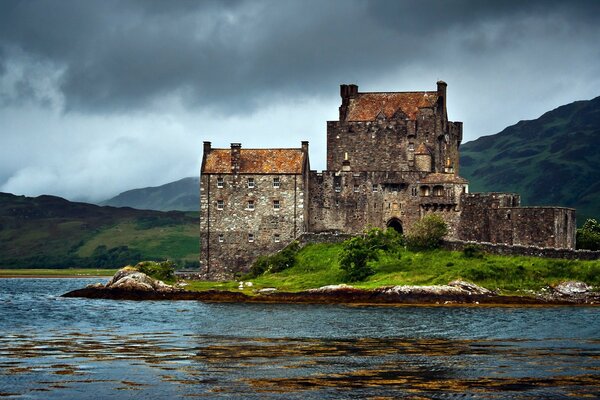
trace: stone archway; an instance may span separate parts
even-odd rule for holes
[[[394,217],[389,220],[388,221],[386,225],[388,228],[392,228],[401,234],[403,233],[403,229],[401,221],[398,218]]]

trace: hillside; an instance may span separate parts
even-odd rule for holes
[[[129,190],[101,203],[103,205],[118,207],[130,207],[142,210],[151,210],[170,211],[174,210],[183,211],[199,211],[199,177],[190,177],[155,187],[151,187]]]
[[[577,208],[578,223],[582,223],[586,217],[600,217],[600,176],[598,169],[600,162],[600,152],[597,147],[600,136],[600,97],[587,101],[578,101],[558,108],[544,114],[536,120],[521,121],[497,134],[483,137],[461,146],[461,175],[470,181],[470,191],[513,191],[521,193],[523,205],[557,205]]]
[[[17,267],[25,268],[68,267],[95,267],[114,268],[144,259],[169,259],[186,263],[197,263],[199,251],[198,234],[198,213],[144,211],[126,208],[102,207],[90,204],[70,202],[59,197],[49,196],[29,197],[0,193],[0,268]]]

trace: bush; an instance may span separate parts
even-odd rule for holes
[[[440,246],[442,238],[448,233],[447,225],[439,215],[435,214],[428,214],[419,221],[415,223],[406,238],[407,247],[412,250],[426,250],[438,248]]]
[[[389,252],[398,252],[404,243],[404,238],[393,229],[387,229],[385,232],[380,229],[375,228],[365,232],[362,236],[358,236],[345,241],[342,245],[342,249],[339,261],[340,267],[344,272],[344,277],[345,281],[352,282],[361,281],[374,274],[374,270],[368,265],[368,261],[374,261],[378,259],[380,251]]]
[[[600,224],[597,220],[593,219],[587,219],[582,228],[577,230],[576,239],[576,244],[578,249],[600,250]]]
[[[262,256],[258,257],[251,267],[248,274],[244,277],[249,278],[254,278],[259,276],[266,272],[274,273],[279,272],[294,266],[296,263],[296,256],[300,248],[299,241],[294,241],[279,252],[269,256]]]
[[[175,264],[170,261],[157,262],[151,261],[144,261],[135,265],[135,269],[155,279],[161,280],[166,282],[175,280]]]

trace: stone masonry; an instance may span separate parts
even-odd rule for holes
[[[448,121],[446,109],[446,83],[439,81],[434,92],[390,92],[360,93],[356,85],[341,85],[342,104],[339,109],[339,121],[327,121],[327,170],[310,172],[307,141],[298,149],[242,149],[240,144],[232,144],[229,149],[212,149],[210,142],[205,142],[201,174],[201,263],[204,275],[212,279],[231,278],[234,274],[246,271],[257,256],[277,251],[305,232],[323,233],[356,234],[369,227],[390,227],[401,232],[409,232],[414,223],[430,212],[439,214],[449,226],[448,239],[548,248],[573,249],[575,242],[575,210],[558,207],[521,207],[519,195],[507,193],[475,194],[468,193],[468,182],[459,176],[459,149],[462,138],[462,123]]]

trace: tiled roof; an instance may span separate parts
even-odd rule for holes
[[[420,180],[420,183],[436,184],[439,183],[458,183],[465,184],[469,182],[465,179],[455,174],[439,173],[430,173],[425,178]]]
[[[240,149],[240,166],[239,173],[266,173],[301,174],[304,162],[304,152],[300,149]],[[232,173],[231,154],[231,149],[212,149],[206,156],[203,173]]]
[[[356,98],[351,98],[348,108],[346,121],[374,121],[382,110],[387,118],[391,118],[399,109],[411,120],[415,120],[419,108],[430,107],[434,107],[438,99],[438,92],[392,92],[388,93],[359,93]]]

